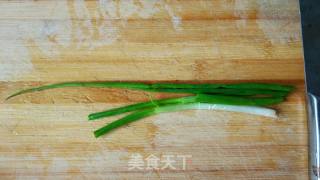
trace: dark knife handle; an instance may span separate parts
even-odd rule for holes
[[[319,180],[320,178],[320,121],[320,97],[316,96],[312,94],[309,93],[307,94],[308,98],[308,117],[309,137],[309,171],[310,179],[313,180]]]

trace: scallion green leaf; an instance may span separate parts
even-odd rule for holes
[[[191,93],[223,93],[223,90],[226,90],[224,94],[231,95],[258,95],[259,92],[262,95],[286,96],[286,92],[291,92],[294,88],[293,86],[274,84],[250,83],[228,84],[181,84],[159,83],[152,84],[133,82],[66,82],[64,83],[60,83],[41,86],[27,89],[19,91],[13,94],[5,99],[7,100],[11,98],[22,94],[51,89],[57,88],[72,87],[84,87],[107,88],[121,88],[138,90],[149,91],[175,92],[184,93],[182,92]],[[274,92],[272,91],[284,91],[282,92]]]

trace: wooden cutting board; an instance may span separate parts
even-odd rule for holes
[[[69,0],[49,1],[0,1],[0,134],[0,175],[2,179],[142,179],[307,179],[307,126],[305,106],[302,49],[300,30],[299,8],[297,0],[201,0],[167,0],[125,0],[119,1]],[[282,104],[275,107],[279,112],[279,119],[273,119],[237,113],[210,111],[188,111],[158,115],[131,124],[98,139],[93,138],[92,131],[116,118],[111,118],[96,122],[87,122],[88,113],[154,98],[174,96],[166,94],[148,94],[140,92],[114,89],[93,89],[75,88],[51,90],[21,96],[5,102],[4,97],[22,88],[56,82],[75,81],[83,81],[118,80],[155,82],[160,81],[206,82],[273,82],[297,85],[297,90]],[[160,169],[149,171],[150,159],[155,161]],[[168,158],[172,167],[164,168]],[[186,159],[184,168],[183,157]]]

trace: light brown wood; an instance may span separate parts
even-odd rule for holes
[[[0,1],[0,122],[0,179],[57,179],[143,179],[307,179],[307,132],[305,107],[302,50],[298,0],[212,0],[155,1],[139,0],[106,1],[102,0],[74,1],[61,0],[55,1]],[[92,131],[113,119],[106,119],[100,122],[88,122],[86,116],[90,113],[126,104],[148,100],[150,95],[140,92],[111,89],[59,89],[20,96],[8,101],[2,100],[8,95],[23,88],[48,83],[80,80],[84,81],[97,80],[162,81],[207,82],[276,82],[296,85],[297,89],[286,102],[275,107],[279,112],[279,119],[273,119],[237,113],[206,111],[189,111],[158,115],[131,124],[125,128],[121,128],[99,139],[93,138]],[[128,169],[130,158],[135,152],[146,158],[152,154],[160,157],[164,155],[175,155],[177,170],[168,169],[155,171]],[[191,155],[184,171],[177,155]],[[153,94],[155,99],[177,95]]]

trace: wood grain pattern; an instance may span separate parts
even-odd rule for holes
[[[56,1],[43,0],[39,1],[0,1],[0,100],[19,89],[31,86],[63,81],[122,80],[154,82],[158,81],[209,82],[244,82],[248,81],[288,83],[296,85],[297,89],[286,102],[275,107],[279,112],[279,120],[236,113],[200,111],[189,111],[158,115],[131,124],[99,139],[93,138],[92,131],[106,123],[113,118],[94,123],[86,121],[88,113],[126,104],[150,99],[150,94],[140,92],[114,89],[59,89],[25,95],[0,103],[0,179],[48,179],[52,178],[71,179],[260,179],[307,179],[307,137],[302,50],[298,1],[294,0],[182,0],[160,0],[156,1],[138,0],[107,1],[103,0],[60,0]],[[192,155],[185,170],[181,169],[181,160],[176,162],[177,169],[152,171],[144,170],[128,170],[128,163],[133,153],[139,153],[145,158],[152,154],[157,155]],[[156,98],[178,96],[160,93],[151,95]]]

